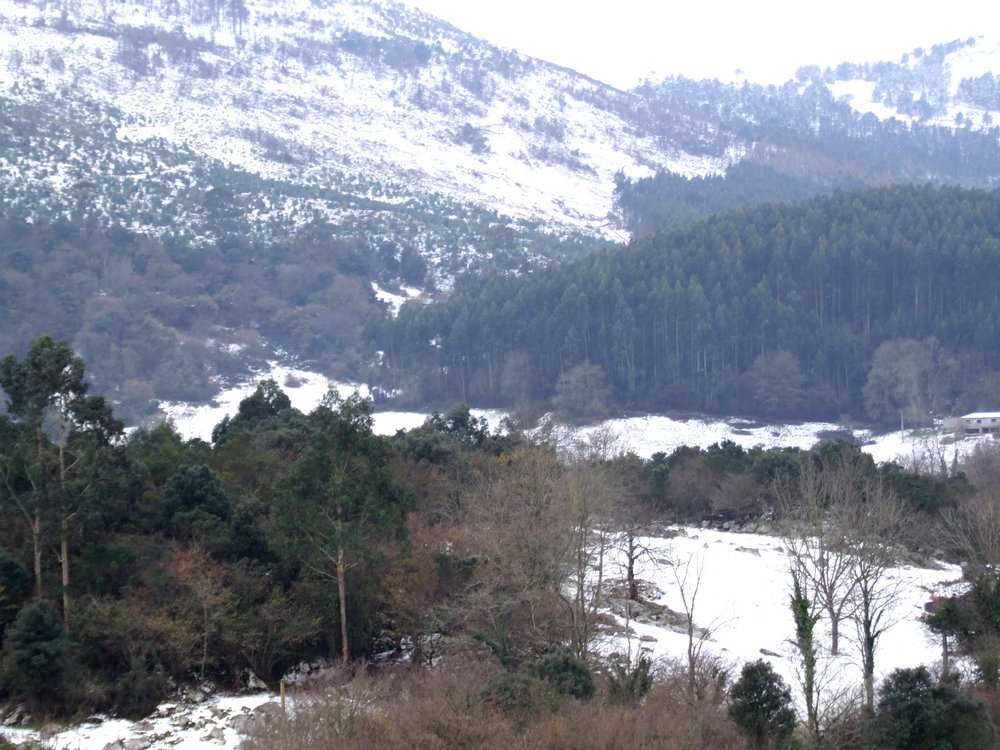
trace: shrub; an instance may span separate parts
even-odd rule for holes
[[[503,713],[524,719],[536,713],[539,709],[542,702],[542,695],[544,688],[540,681],[528,675],[517,672],[502,672],[491,679],[482,693],[483,700]]]
[[[530,669],[535,676],[551,685],[556,693],[582,699],[589,699],[594,695],[595,689],[593,678],[587,666],[565,647],[556,647],[541,657]]]
[[[891,673],[882,684],[874,716],[867,728],[867,734],[873,747],[888,750],[983,750],[996,747],[996,731],[982,703],[951,685],[936,685],[926,667],[921,666],[916,668],[899,669]]]
[[[753,748],[783,748],[794,730],[796,721],[790,690],[781,678],[766,661],[759,660],[743,666],[739,680],[732,686],[729,714]]]
[[[117,680],[115,687],[117,713],[127,718],[138,719],[150,714],[167,693],[167,680],[162,668],[158,663],[148,669],[144,659],[136,658],[131,661],[130,669]]]
[[[609,677],[608,696],[610,702],[622,704],[638,704],[649,691],[653,684],[652,663],[648,656],[640,654],[637,659],[633,662],[623,657],[612,661]]]
[[[24,694],[38,707],[48,707],[58,696],[63,686],[63,678],[67,661],[68,641],[57,609],[50,601],[41,599],[23,608],[14,621],[7,629],[4,640],[5,655],[3,665],[14,691]]]

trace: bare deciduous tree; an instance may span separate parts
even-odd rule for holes
[[[617,494],[604,463],[576,462],[565,473],[563,480],[564,499],[572,531],[568,579],[561,589],[560,595],[570,613],[570,640],[573,651],[581,660],[586,661],[596,632],[598,613],[603,597],[606,558],[613,538],[609,526],[609,510]]]
[[[896,564],[899,549],[910,536],[911,521],[901,502],[886,488],[872,479],[865,488],[863,495],[839,507],[837,523],[849,529],[853,605],[851,611],[851,618],[855,625],[862,657],[866,706],[871,711],[874,707],[874,681],[875,657],[878,641],[882,634],[895,623],[893,612],[903,591],[902,583],[893,570]]]
[[[541,448],[526,448],[513,453],[469,499],[470,542],[479,560],[478,570],[479,582],[468,603],[472,626],[503,662],[515,662],[558,641],[565,633],[565,609],[560,599],[560,590],[567,572],[566,561],[573,547],[573,530],[568,521],[561,485],[562,470],[553,451]]]
[[[687,637],[686,664],[688,699],[693,702],[701,698],[698,681],[698,676],[701,671],[705,657],[703,652],[705,646],[721,623],[717,620],[713,620],[706,626],[698,626],[695,622],[696,607],[704,569],[704,561],[692,555],[684,563],[674,562],[673,572],[678,588],[684,613],[684,619]]]
[[[779,484],[776,488],[782,522],[782,537],[792,571],[812,594],[829,621],[831,631],[830,654],[839,654],[840,623],[849,615],[854,586],[847,531],[831,517],[830,507],[850,500],[859,490],[857,473],[847,460],[837,457],[831,462],[819,465],[809,456],[802,462],[797,482]]]
[[[899,546],[912,534],[910,520],[901,503],[879,479],[865,458],[854,452],[837,451],[818,462],[809,456],[802,464],[798,481],[779,486],[778,491],[784,524],[784,539],[792,570],[807,586],[830,621],[832,655],[839,653],[839,624],[846,619],[854,624],[862,657],[866,704],[871,709],[874,704],[874,660],[879,637],[893,624],[892,613],[900,594],[900,583],[893,571]]]

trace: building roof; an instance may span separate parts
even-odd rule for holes
[[[963,416],[962,419],[1000,419],[1000,411],[995,412],[977,412],[968,414]]]

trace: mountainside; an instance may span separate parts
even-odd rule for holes
[[[179,145],[261,176],[314,185],[337,183],[337,173],[363,174],[373,181],[402,183],[421,193],[440,193],[493,208],[520,219],[543,220],[552,227],[607,234],[613,173],[664,168],[700,175],[720,168],[725,162],[686,153],[635,130],[633,97],[568,71],[487,45],[420,12],[389,2],[189,4],[74,3],[68,7],[25,5],[3,0],[3,86],[15,100],[49,99],[54,92],[115,107],[121,115],[113,130],[117,141]]]
[[[317,187],[341,186],[352,195],[410,196],[438,193],[551,228],[621,238],[620,224],[612,214],[613,176],[642,177],[661,170],[690,177],[716,174],[744,158],[775,165],[783,172],[855,176],[866,184],[929,179],[988,187],[1000,179],[997,156],[944,161],[927,146],[925,128],[949,128],[933,137],[950,145],[957,135],[988,131],[994,151],[1000,103],[991,70],[1000,69],[997,45],[969,39],[903,57],[905,62],[839,66],[835,71],[801,68],[798,79],[778,88],[671,79],[624,92],[547,63],[489,45],[423,13],[393,2],[214,2],[107,3],[91,0],[57,3],[0,1],[0,92],[7,111],[34,105],[68,119],[77,127],[99,128],[86,144],[63,138],[63,153],[38,152],[38,142],[4,155],[21,187],[4,185],[5,195],[15,206],[38,200],[29,188],[50,192],[53,205],[79,198],[79,183],[103,175],[94,153],[125,162],[114,171],[144,175],[147,181],[184,185],[184,162],[197,155],[264,178]],[[825,164],[810,164],[837,138],[870,143],[889,116],[907,158],[875,167],[863,153],[828,155]],[[312,210],[338,222],[344,207],[323,198],[254,206],[247,219],[254,230]],[[163,229],[176,216],[129,217],[134,229]],[[92,211],[120,221],[110,206],[98,205]],[[967,151],[980,140],[958,138],[958,151]],[[54,128],[40,128],[42,144]]]
[[[369,355],[361,349],[362,328],[409,296],[444,297],[460,275],[514,274],[700,216],[768,200],[792,201],[844,187],[923,181],[990,188],[1000,182],[998,48],[984,38],[951,43],[886,64],[808,69],[782,87],[669,79],[622,91],[564,68],[489,45],[435,18],[390,0],[338,2],[215,0],[129,2],[0,0],[0,311],[10,324],[0,335],[0,353],[21,352],[42,331],[67,339],[89,361],[97,388],[130,404],[208,394],[211,382],[281,352],[329,372],[361,374]]]

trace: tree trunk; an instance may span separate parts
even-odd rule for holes
[[[336,570],[338,589],[339,608],[340,620],[340,630],[342,645],[342,660],[345,667],[350,663],[350,651],[348,639],[346,604],[346,577],[343,546],[338,546]]]
[[[863,640],[862,651],[866,709],[871,716],[874,712],[874,665],[875,637],[872,627],[868,621],[865,621],[862,626],[863,632],[862,636]]]
[[[635,575],[635,566],[637,554],[637,547],[635,535],[629,532],[627,539],[627,597],[629,601],[638,602],[638,584]]]
[[[65,630],[68,632],[70,628],[70,612],[71,602],[69,589],[70,585],[69,544],[68,538],[69,534],[69,523],[67,518],[63,518],[61,522],[61,547],[60,552],[61,560],[63,615],[63,622]]]
[[[69,587],[70,579],[69,544],[69,520],[68,497],[66,485],[68,470],[66,464],[65,441],[62,434],[59,440],[59,458],[61,509],[60,537],[61,547],[60,551],[61,559],[63,614],[64,629],[68,632],[70,627],[70,608],[71,604]],[[65,423],[60,419],[60,433],[65,427]]]
[[[42,556],[40,511],[36,509],[34,516],[34,520],[31,526],[36,596],[40,600],[44,595],[42,579]]]

